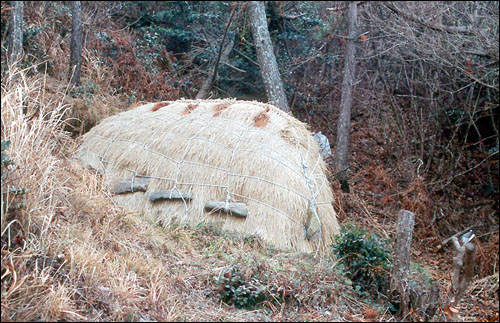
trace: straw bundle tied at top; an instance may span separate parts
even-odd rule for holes
[[[319,154],[319,148],[305,124],[269,104],[234,100],[181,100],[147,104],[105,119],[85,135],[80,155],[84,163],[104,173],[109,184],[129,179],[148,178],[145,191],[115,195],[116,201],[125,207],[138,211],[152,220],[165,225],[173,221],[188,222],[194,225],[204,220],[219,223],[223,229],[258,235],[277,247],[290,248],[300,251],[325,251],[331,243],[332,235],[339,231],[335,212],[331,204],[332,193],[325,175],[326,167]],[[222,201],[228,203],[244,203],[248,209],[248,217],[232,216],[218,210],[206,211],[205,204],[209,201]],[[153,202],[148,198],[154,191],[176,191],[180,199]],[[310,231],[316,234],[306,238],[306,224]]]

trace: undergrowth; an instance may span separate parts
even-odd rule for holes
[[[228,304],[233,304],[238,308],[252,308],[262,302],[268,300],[271,296],[266,286],[266,282],[259,279],[258,275],[254,274],[250,277],[248,277],[242,273],[239,265],[235,265],[221,276],[217,278],[217,284],[221,284],[221,299]]]
[[[355,290],[361,294],[373,294],[376,298],[379,291],[386,295],[389,277],[388,272],[391,260],[391,251],[389,248],[389,241],[382,239],[375,234],[368,234],[364,228],[360,228],[350,223],[346,223],[341,226],[340,234],[335,235],[332,250],[342,267],[343,272],[352,280]]]

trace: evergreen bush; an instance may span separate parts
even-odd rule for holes
[[[387,274],[391,259],[390,255],[391,251],[388,247],[390,241],[382,239],[375,234],[368,234],[364,228],[359,228],[349,223],[341,226],[341,232],[334,237],[334,242],[332,248],[334,255],[339,259],[339,263],[343,266],[344,273],[348,278],[352,280],[354,289],[361,293],[370,292],[370,293],[382,291],[387,284],[389,275]]]

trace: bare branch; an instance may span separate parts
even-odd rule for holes
[[[230,42],[230,46],[226,46],[226,50],[224,50],[224,45],[229,28],[231,24],[236,11],[237,5],[234,5],[230,14],[230,16],[225,29],[224,33],[219,49],[217,59],[215,63],[213,72],[211,77],[205,81],[202,87],[195,98],[200,99],[204,99],[208,96],[208,92],[215,80],[217,76],[217,72],[220,61],[224,51],[225,56],[228,56],[230,51],[231,51],[235,41]]]
[[[423,21],[419,18],[405,12],[399,9],[392,5],[388,4],[384,4],[384,6],[393,12],[407,19],[420,24],[430,29],[443,32],[454,33],[470,34],[474,34],[475,30],[468,26],[458,26],[438,25],[434,25]]]
[[[282,13],[280,13],[279,16],[284,19],[293,20],[294,20],[301,17],[305,15],[305,13],[303,13],[296,15],[290,15]]]
[[[327,11],[331,11],[335,12],[344,11],[348,9],[348,6],[343,6],[345,7],[338,7],[326,8]],[[357,4],[357,6],[360,6],[366,3],[366,1],[359,1]]]

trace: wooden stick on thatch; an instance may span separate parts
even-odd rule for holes
[[[215,211],[219,211],[219,210],[231,215],[238,217],[245,218],[248,216],[248,209],[245,203],[228,203],[226,208],[226,202],[214,201],[209,201],[205,203],[205,209],[208,211],[214,210]]]
[[[144,192],[146,191],[150,181],[150,178],[146,177],[133,177],[133,178],[115,182],[113,186],[110,190],[112,194],[121,194],[131,192],[137,192],[139,191]]]
[[[390,292],[391,298],[395,298],[399,296],[400,302],[400,307],[399,314],[401,319],[409,309],[409,276],[410,254],[410,250],[414,224],[414,215],[412,212],[405,210],[400,210],[398,217],[398,221],[396,241],[394,251],[394,260],[391,272]]]
[[[174,199],[191,200],[192,198],[192,192],[184,190],[172,189],[170,190],[166,190],[156,191],[152,192],[149,196],[149,198],[151,202],[155,202],[161,200],[170,200]]]

